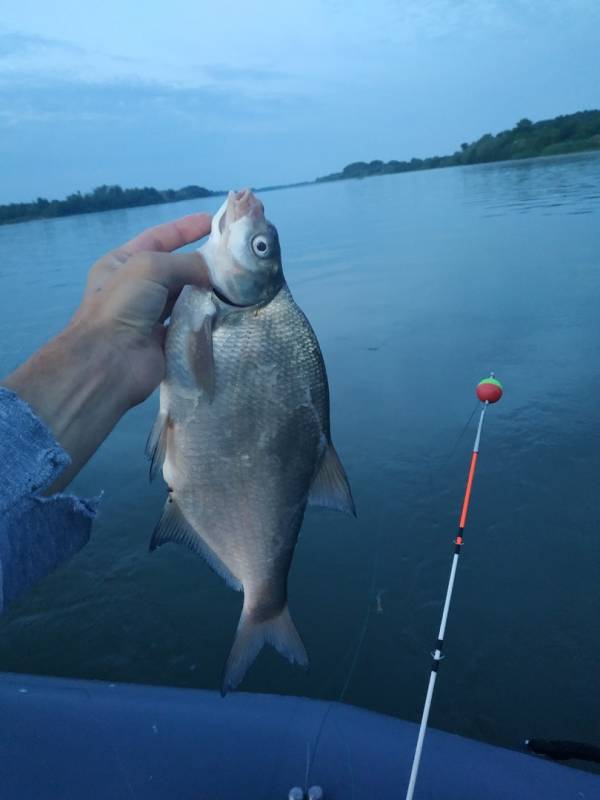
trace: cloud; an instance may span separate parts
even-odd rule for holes
[[[43,4],[38,0],[20,0],[3,8],[4,28],[0,27],[0,147],[4,172],[1,190],[6,195],[68,191],[87,181],[154,181],[166,186],[188,181],[192,160],[201,165],[199,182],[214,186],[294,180],[334,171],[350,161],[424,156],[447,152],[487,130],[501,130],[525,115],[535,119],[597,105],[597,79],[600,63],[596,42],[600,5],[596,0],[392,0],[306,0],[299,4],[260,0],[248,5],[229,0],[209,4],[185,0],[147,0],[142,14],[137,5],[110,0],[94,5],[69,0]]]
[[[285,107],[290,99],[302,94],[301,82],[296,80],[291,72],[272,65],[267,57],[251,63],[224,61],[221,53],[215,62],[198,60],[198,49],[194,48],[194,60],[188,60],[176,51],[162,52],[160,48],[147,50],[142,56],[108,52],[95,46],[85,47],[63,40],[20,31],[0,29],[0,99],[5,104],[0,110],[0,124],[17,124],[19,120],[38,121],[60,113],[55,106],[60,99],[76,91],[87,106],[91,102],[104,107],[103,97],[138,92],[139,98],[129,98],[133,105],[150,102],[168,102],[166,95],[178,103],[173,110],[185,109],[184,103],[194,102],[199,93],[213,104],[224,104],[230,98],[256,116],[269,114],[269,100]],[[76,112],[71,108],[64,111],[64,119],[70,119]],[[244,98],[252,98],[254,102],[251,109],[245,107]],[[104,108],[99,112],[111,116],[111,107]],[[31,108],[32,95],[36,106]],[[53,109],[41,108],[50,104]]]
[[[74,75],[82,82],[91,82],[117,79],[121,75],[134,75],[140,72],[138,60],[126,55],[115,55],[102,50],[90,49],[67,40],[39,35],[18,30],[0,29],[0,85],[31,83],[43,83],[49,79],[72,79]]]
[[[230,64],[211,64],[203,65],[201,68],[208,77],[218,82],[233,83],[246,82],[250,81],[255,82],[263,82],[270,83],[285,80],[291,77],[290,73],[279,69],[264,68],[248,66],[234,66]]]
[[[19,81],[0,83],[0,129],[59,123],[67,125],[73,122],[115,126],[125,129],[140,126],[186,125],[189,129],[221,133],[257,131],[264,127],[274,126],[281,117],[310,107],[310,100],[288,92],[274,99],[269,92],[249,94],[232,81],[195,88],[167,86],[147,81],[119,81],[99,83],[88,83],[73,79],[55,78],[41,79],[35,75],[24,75]]]
[[[40,55],[45,55],[50,51],[60,51],[75,54],[84,52],[82,48],[69,42],[65,41],[17,31],[0,31],[0,59],[5,59],[9,58],[35,54]]]

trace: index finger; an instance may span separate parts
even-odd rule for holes
[[[196,241],[209,234],[211,229],[212,215],[205,213],[196,213],[147,229],[120,247],[113,251],[113,255],[120,260],[142,251],[169,252]]]

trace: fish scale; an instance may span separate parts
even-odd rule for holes
[[[234,643],[225,668],[223,691],[236,687],[266,641],[288,659],[307,667],[308,657],[287,607],[287,578],[307,503],[354,511],[348,481],[330,440],[329,396],[325,366],[315,334],[303,312],[297,306],[283,278],[276,233],[247,195],[240,194],[250,210],[242,214],[232,195],[214,220],[211,237],[203,249],[216,293],[186,286],[175,305],[166,342],[166,376],[161,386],[161,410],[149,443],[154,465],[162,464],[164,477],[171,492],[152,540],[151,549],[174,540],[201,554],[231,587],[244,591],[244,603]],[[260,300],[242,307],[223,298],[238,288],[227,273],[229,268],[244,287],[245,296]],[[252,253],[251,243],[263,236],[274,256],[269,261]],[[240,259],[248,250],[248,258],[241,264]]]
[[[323,455],[327,410],[324,403],[317,409],[306,406],[306,384],[323,383],[324,371],[316,356],[299,372],[294,354],[294,342],[313,336],[287,289],[282,289],[277,297],[258,313],[250,312],[227,315],[213,333],[216,383],[213,402],[204,396],[198,400],[197,412],[189,422],[189,405],[184,398],[182,413],[175,399],[170,406],[174,419],[173,444],[184,479],[175,480],[174,500],[180,494],[179,505],[184,514],[244,586],[249,604],[255,602],[254,591],[265,583],[276,589],[277,597],[285,597],[285,583],[291,552],[300,524],[315,466]],[[266,391],[256,359],[276,370],[277,379]],[[281,552],[286,553],[282,569],[273,574],[271,566]],[[294,509],[296,531],[289,528],[290,509]],[[315,395],[324,396],[315,385]],[[177,424],[180,417],[186,422],[182,425]],[[200,451],[195,442],[204,443]],[[229,436],[221,435],[225,427]]]

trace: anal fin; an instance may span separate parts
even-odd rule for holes
[[[313,481],[309,494],[308,501],[309,505],[331,508],[356,516],[355,506],[348,480],[344,469],[332,443],[329,441],[319,469]]]
[[[150,552],[169,542],[175,542],[184,546],[203,557],[211,568],[232,588],[237,591],[242,590],[242,584],[192,526],[188,522],[174,499],[169,498],[164,507],[161,517],[154,530],[149,547]]]

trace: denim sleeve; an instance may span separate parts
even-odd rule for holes
[[[17,395],[0,386],[0,610],[28,589],[40,579],[66,561],[86,544],[89,539],[92,521],[96,514],[97,500],[83,500],[71,495],[59,494],[47,498],[40,495],[57,477],[71,461],[47,427]]]

